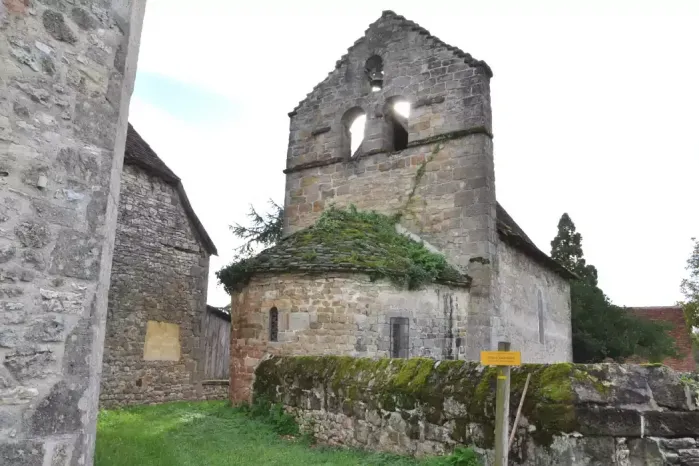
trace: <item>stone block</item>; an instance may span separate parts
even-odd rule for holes
[[[55,372],[53,365],[56,359],[52,351],[33,348],[20,348],[11,353],[6,355],[4,365],[17,381],[23,382],[35,379],[43,379]]]
[[[621,437],[641,437],[641,415],[638,411],[589,405],[576,407],[575,412],[580,431],[584,435],[605,435]],[[652,435],[647,430],[645,435]]]
[[[59,233],[56,241],[56,245],[51,254],[51,265],[49,272],[53,274],[82,279],[87,280],[92,280],[96,278],[99,270],[100,262],[100,240],[96,237],[74,230],[68,229],[62,229]]]
[[[85,390],[86,380],[83,385],[61,381],[53,386],[48,396],[39,402],[29,421],[28,431],[37,436],[47,436],[71,434],[79,433],[82,425],[81,421],[82,411],[78,404]]]
[[[310,328],[310,315],[306,312],[294,312],[289,314],[289,331],[300,331],[305,330]],[[318,320],[321,322],[323,320]]]
[[[645,422],[645,435],[659,437],[693,437],[697,435],[697,426],[699,426],[699,411],[683,412],[672,412],[650,411],[643,414]]]
[[[45,453],[43,444],[39,441],[33,440],[23,440],[25,441],[7,442],[0,443],[0,463],[4,466],[43,466],[43,461]]]

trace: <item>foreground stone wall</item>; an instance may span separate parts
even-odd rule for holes
[[[347,357],[284,357],[267,359],[257,368],[254,389],[255,398],[280,402],[323,443],[416,455],[442,454],[459,445],[473,446],[483,455],[486,466],[492,463],[494,405],[496,370],[461,361],[435,361],[427,359],[355,359]],[[509,455],[510,464],[535,466],[610,465],[634,466],[676,464],[699,465],[699,414],[696,403],[696,388],[683,381],[673,370],[661,366],[601,365],[575,365],[563,363],[552,365],[528,365],[513,369],[510,414],[512,423],[527,374],[532,376],[516,438]]]
[[[92,465],[104,332],[120,178],[124,150],[129,102],[133,87],[145,1],[84,0],[80,2],[3,0],[0,4],[0,462],[3,466]]]
[[[249,399],[255,367],[267,355],[339,355],[388,357],[390,353],[391,337],[390,321],[394,317],[407,318],[409,324],[406,355],[410,357],[424,356],[442,359],[464,357],[465,333],[469,302],[468,290],[440,285],[431,285],[421,290],[411,291],[398,288],[387,280],[372,281],[363,274],[336,273],[315,277],[301,274],[257,275],[243,291],[233,296],[232,305],[231,370],[231,395],[233,402]],[[270,311],[274,307],[278,313],[278,341],[270,341]]]
[[[210,397],[225,398],[227,387],[215,386],[201,387],[204,379],[204,345],[202,327],[205,319],[209,257],[191,225],[175,187],[134,165],[124,165],[112,272],[100,402],[105,407],[182,400],[206,399]]]
[[[572,340],[570,290],[569,282],[516,249],[499,240],[497,253],[498,261],[497,281],[500,300],[500,317],[495,327],[500,329],[499,338],[512,342],[512,347],[522,352],[523,361],[541,363],[572,362]]]

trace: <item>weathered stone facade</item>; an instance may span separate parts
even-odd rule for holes
[[[254,397],[281,403],[322,443],[421,456],[447,453],[457,446],[472,446],[483,455],[485,465],[493,465],[495,370],[460,361],[402,360],[368,360],[344,358],[285,358],[266,359],[257,369]],[[529,365],[513,368],[509,421],[512,426],[527,374],[532,374],[516,436],[509,453],[509,465],[550,466],[617,466],[694,465],[699,463],[699,419],[696,384],[683,382],[676,372],[664,367],[605,364],[591,365],[554,364],[549,366]]]
[[[249,399],[255,369],[265,355],[347,355],[359,357],[381,357],[391,353],[391,318],[404,318],[408,320],[408,340],[404,357],[430,357],[438,359],[454,359],[464,351],[462,341],[466,331],[466,322],[469,299],[468,289],[436,284],[414,291],[398,289],[387,280],[373,281],[366,276],[349,273],[329,273],[319,277],[294,274],[256,276],[246,288],[234,298],[234,325],[236,336],[232,343],[231,356],[231,389],[233,398],[237,400]],[[269,341],[270,312],[273,308],[278,310],[278,341]]]
[[[480,351],[497,348],[497,341],[511,341],[515,350],[521,350],[526,362],[556,362],[572,360],[569,283],[573,275],[539,250],[496,200],[489,82],[492,74],[487,64],[452,46],[447,45],[416,24],[387,10],[336,64],[335,69],[292,111],[286,167],[286,192],[284,208],[284,234],[303,235],[333,206],[339,208],[353,206],[362,211],[372,210],[398,220],[398,230],[428,245],[470,276],[460,304],[460,351],[451,355],[468,360],[479,360]],[[234,384],[237,369],[249,374],[266,347],[263,315],[270,310],[264,295],[242,298],[242,308],[235,308],[239,297],[233,296],[232,377]],[[350,122],[360,114],[366,115],[365,136],[355,153],[351,152]],[[357,328],[349,326],[335,331],[341,341],[354,342],[361,334]],[[441,359],[423,339],[411,340],[410,344],[423,348],[409,355],[428,354]],[[408,118],[398,117],[393,106],[397,101],[409,102],[411,109]],[[298,263],[276,264],[277,279],[296,270]],[[327,348],[337,354],[353,354],[350,343]],[[320,348],[310,344],[303,348],[304,354],[325,354]],[[444,339],[443,326],[430,326],[438,341]],[[292,345],[279,341],[276,355],[292,350]],[[328,272],[309,262],[302,269],[322,274]],[[377,299],[370,286],[364,287],[367,304]],[[333,311],[341,315],[352,314],[341,301]],[[308,296],[300,312],[321,297]],[[389,352],[377,345],[375,356],[388,356]],[[274,305],[280,313],[288,311],[284,304]]]
[[[498,329],[495,335],[503,335],[505,339],[511,342],[513,348],[521,349],[523,361],[529,362],[552,363],[563,361],[572,361],[572,339],[570,289],[568,282],[555,273],[535,262],[528,256],[501,240],[498,244],[498,265],[497,284],[500,294],[500,306],[501,316],[497,321]]]
[[[441,251],[452,261],[468,269],[473,278],[474,293],[469,326],[469,340],[474,343],[466,357],[477,360],[480,349],[494,348],[500,339],[517,338],[524,343],[530,341],[512,333],[513,328],[500,324],[509,318],[500,307],[501,300],[524,298],[498,288],[506,280],[497,278],[500,271],[499,236],[518,237],[519,241],[510,242],[516,249],[515,254],[544,256],[496,202],[489,83],[492,72],[486,64],[442,42],[414,23],[391,12],[385,12],[337,63],[336,67],[291,114],[290,138],[286,172],[285,229],[290,232],[309,226],[327,205],[345,206],[353,204],[362,209],[400,215],[403,226]],[[407,149],[392,151],[390,105],[399,97],[412,105],[406,124],[408,138]],[[367,114],[365,137],[356,154],[348,154],[345,114],[359,107]],[[365,72],[366,60],[374,54],[383,58],[383,85],[380,91],[372,93]],[[552,357],[546,348],[529,348],[532,357],[547,354],[544,360],[535,359],[530,362],[571,360],[570,331],[558,331],[558,337],[569,338]],[[546,302],[565,305],[565,301],[549,295],[550,287],[542,287]],[[556,268],[555,264],[544,261],[531,261],[530,269]],[[569,314],[569,310],[550,308],[544,317],[548,321],[551,314]],[[552,287],[568,287],[562,279]]]
[[[86,0],[78,3],[65,1],[0,1],[0,463],[4,466],[43,466],[92,465],[103,343],[119,187],[126,134],[128,110],[135,74],[145,1]]]
[[[129,128],[122,179],[109,301],[100,401],[104,407],[161,402],[225,397],[226,387],[204,386],[202,329],[206,315],[206,302],[210,254],[216,254],[213,244],[189,205],[179,180],[140,137],[133,128]]]

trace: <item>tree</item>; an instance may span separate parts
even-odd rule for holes
[[[218,283],[224,286],[227,293],[231,294],[235,289],[229,285],[233,283],[237,283],[241,277],[245,276],[251,259],[258,247],[270,247],[277,243],[282,237],[283,229],[284,209],[273,201],[269,201],[273,211],[263,214],[258,213],[254,207],[250,206],[248,217],[251,222],[250,226],[244,226],[237,223],[230,227],[233,234],[244,241],[242,245],[235,249],[235,255],[233,261],[216,272]]]
[[[247,215],[251,222],[251,226],[247,227],[241,225],[237,223],[230,228],[234,235],[244,240],[244,243],[236,249],[236,257],[248,257],[254,253],[256,246],[268,247],[274,245],[282,237],[284,212],[283,208],[270,199],[268,202],[272,208],[272,212],[260,215],[251,204],[249,213]]]
[[[583,257],[582,244],[582,238],[581,234],[577,232],[574,223],[568,214],[564,213],[558,223],[558,233],[551,243],[552,251],[552,258],[587,282],[593,286],[597,286],[597,271],[595,267],[587,264]]]
[[[598,281],[597,269],[585,261],[582,246],[582,235],[576,231],[576,227],[568,214],[564,212],[558,224],[558,234],[551,243],[552,250],[551,256],[579,277],[571,282],[571,306],[573,337],[573,361],[582,363],[599,362],[609,358],[620,361],[636,355],[656,363],[668,356],[677,356],[675,343],[667,333],[668,326],[633,316],[626,309],[614,305],[597,285]]]
[[[681,285],[681,290],[685,300],[679,303],[682,308],[687,324],[691,332],[692,338],[695,343],[699,343],[699,336],[696,332],[699,327],[699,240],[696,238],[691,238],[694,244],[692,252],[687,261],[686,269],[689,273],[689,277],[682,280]]]

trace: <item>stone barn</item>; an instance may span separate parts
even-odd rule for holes
[[[130,124],[126,142],[109,297],[100,398],[103,407],[181,400],[191,400],[225,396],[227,387],[203,384],[208,378],[204,369],[206,324],[209,320],[206,303],[210,254],[216,254],[216,248],[190,205],[180,179],[163,162]]]
[[[332,70],[289,115],[291,120],[285,171],[284,237],[276,246],[245,262],[231,265],[225,282],[232,295],[231,398],[235,400],[247,399],[255,366],[269,354],[311,355],[326,354],[379,357],[426,357],[478,360],[481,350],[496,349],[498,340],[509,340],[526,362],[551,363],[572,360],[572,347],[569,280],[574,276],[538,248],[496,200],[490,96],[491,68],[484,62],[445,43],[420,26],[388,10],[349,49]],[[435,255],[445,259],[437,271],[417,287],[404,286],[394,276],[428,269],[438,262]],[[373,210],[379,214],[377,222],[362,225],[360,220]],[[402,243],[402,261],[392,255],[396,243]],[[391,221],[393,234],[384,223]]]

